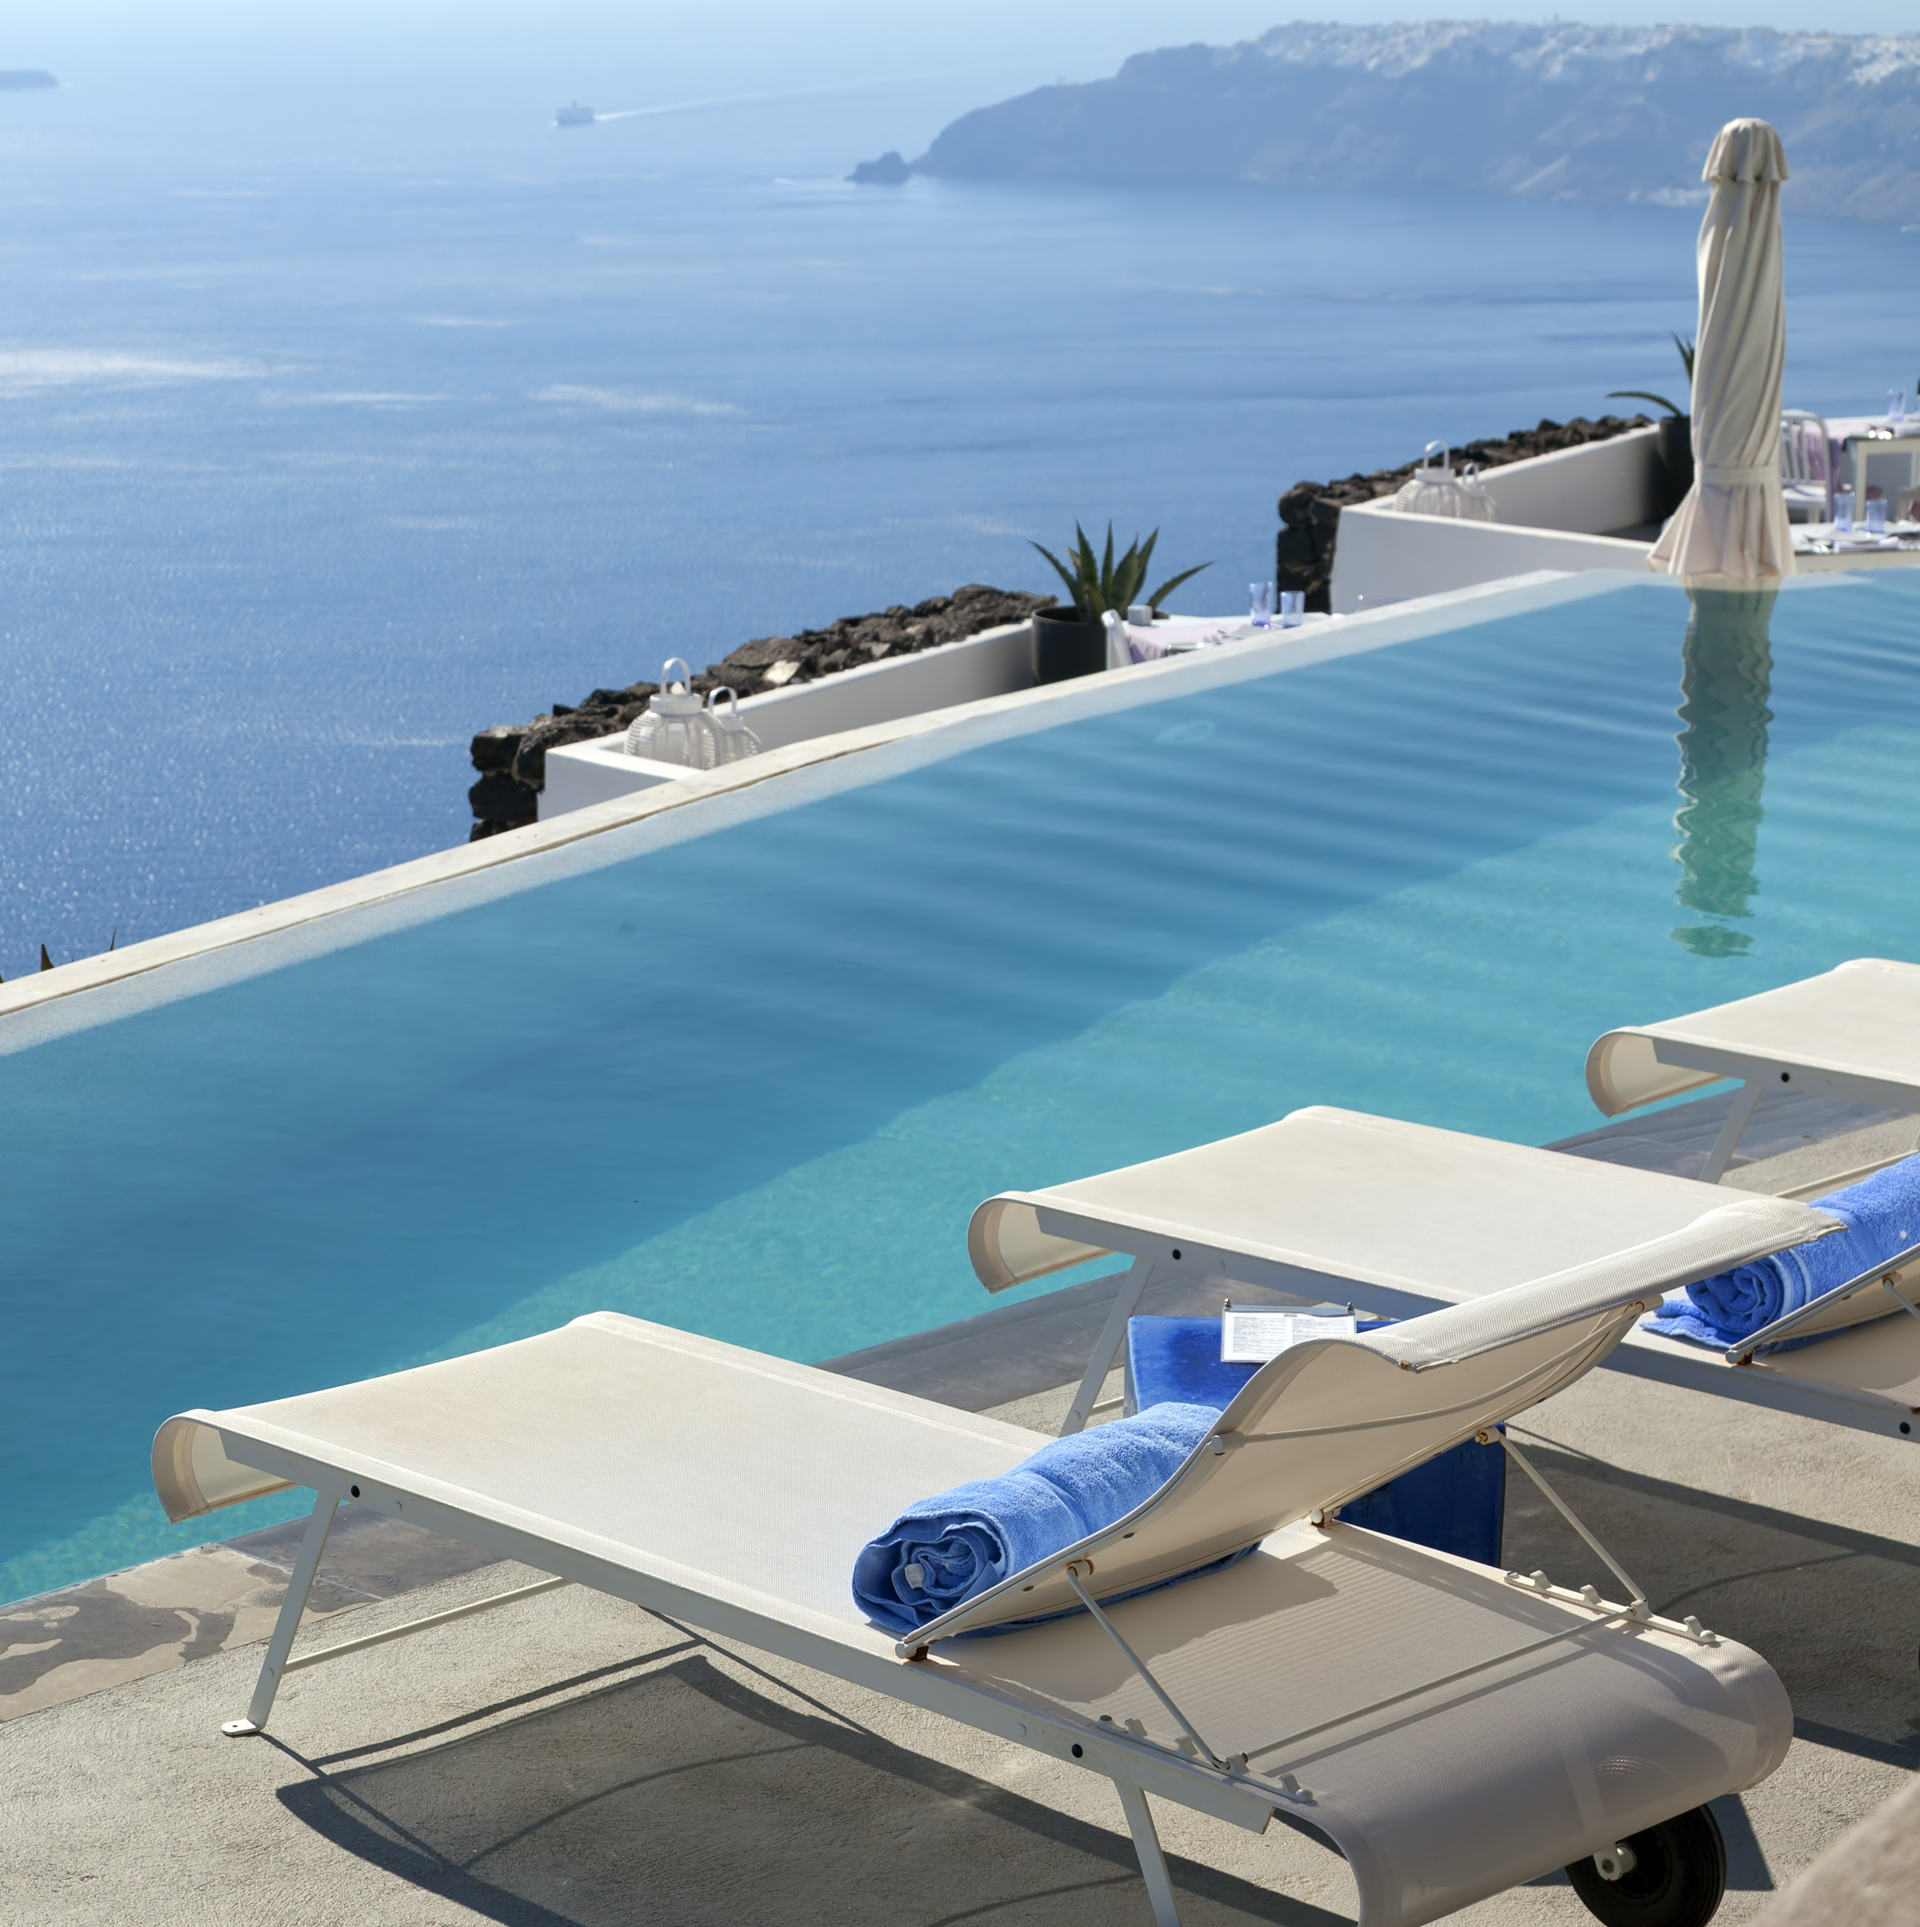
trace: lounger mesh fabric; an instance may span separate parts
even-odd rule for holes
[[[1309,1107],[1266,1127],[1136,1166],[1035,1191],[1003,1193],[979,1206],[969,1227],[969,1252],[981,1282],[997,1291],[1113,1250],[1192,1259],[1196,1248],[1280,1263],[1338,1296],[1344,1284],[1370,1283],[1444,1302],[1485,1296],[1681,1230],[1727,1201],[1728,1193],[1685,1179],[1328,1107]],[[1788,1201],[1755,1198],[1737,1263],[1832,1229],[1832,1221]]]
[[[1803,1086],[1823,1074],[1882,1085],[1896,1109],[1903,1091],[1920,1106],[1920,966],[1882,959],[1856,959],[1821,975],[1674,1019],[1609,1031],[1593,1044],[1587,1062],[1587,1084],[1596,1106],[1610,1116],[1720,1080],[1784,1064]],[[1661,1055],[1677,1051],[1714,1061],[1688,1064]]]
[[[1103,1714],[1141,1719],[1163,1765],[1132,1767],[1142,1781],[1202,1806],[1246,1781],[1211,1779],[1172,1753],[1168,1721],[1089,1614],[983,1641],[945,1639],[913,1664],[854,1611],[845,1577],[864,1538],[924,1491],[1006,1470],[1042,1441],[1017,1427],[605,1312],[544,1335],[392,1376],[234,1411],[182,1413],[155,1440],[155,1486],[176,1518],[289,1482],[364,1501],[1009,1737],[1031,1737],[1022,1720],[1058,1721],[1100,1755]],[[1347,1527],[1294,1524],[1226,1571],[1113,1607],[1112,1619],[1221,1751],[1261,1753],[1249,1770],[1294,1771],[1306,1787],[1301,1811],[1351,1862],[1367,1927],[1413,1927],[1767,1774],[1786,1750],[1792,1717],[1765,1662],[1730,1641],[1704,1647],[1654,1626],[1604,1625],[1478,1567]],[[1642,1253],[1606,1288],[1597,1275],[1548,1283],[1573,1323],[1537,1332],[1538,1304],[1516,1305],[1526,1336],[1494,1349],[1482,1306],[1436,1315],[1437,1335],[1396,1331],[1304,1346],[1263,1368],[1216,1428],[1248,1442],[1202,1449],[1151,1507],[1149,1562],[1260,1531],[1262,1522],[1370,1485],[1402,1456],[1578,1374],[1630,1312],[1616,1307],[1657,1265]],[[1547,1632],[1571,1634],[1545,1652],[1421,1694],[1382,1717],[1349,1716],[1386,1692],[1498,1655]],[[1325,1719],[1340,1722],[1307,1741],[1289,1737]]]

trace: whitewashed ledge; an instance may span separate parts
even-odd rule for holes
[[[285,1588],[303,1524],[296,1522],[184,1552],[0,1609],[0,1721],[266,1638]],[[977,1412],[1043,1400],[1077,1381],[1106,1316],[1112,1281],[1098,1279],[823,1362],[826,1369]],[[1878,1156],[1920,1148],[1920,1119],[1784,1092],[1762,1098],[1728,1183],[1750,1189],[1789,1190]],[[328,1617],[482,1568],[491,1561],[466,1546],[378,1514],[358,1518],[348,1506],[331,1536],[313,1597],[313,1612]],[[1685,1175],[1699,1169],[1731,1100],[1721,1095],[1598,1128],[1553,1146],[1569,1153]],[[1213,1311],[1212,1297],[1191,1284],[1150,1288],[1142,1309],[1170,1315]]]

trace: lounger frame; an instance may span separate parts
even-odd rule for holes
[[[337,1468],[253,1440],[226,1437],[229,1454],[317,1494],[246,1716],[221,1724],[228,1738],[252,1737],[266,1731],[282,1679],[293,1671],[575,1582],[617,1598],[676,1625],[682,1623],[910,1703],[1055,1759],[1086,1767],[1113,1782],[1153,1907],[1156,1927],[1181,1927],[1175,1893],[1145,1794],[1151,1792],[1258,1834],[1276,1817],[1333,1849],[1283,1785],[1242,1769],[1225,1771],[1119,1728],[1066,1719],[974,1681],[963,1685],[927,1668],[860,1652],[791,1624],[436,1502],[342,1474]],[[376,1633],[295,1656],[291,1651],[335,1515],[346,1502],[413,1523],[550,1574],[540,1581]]]
[[[1065,1719],[973,1679],[961,1684],[925,1667],[864,1655],[787,1623],[410,1493],[402,1493],[253,1439],[225,1439],[230,1454],[317,1494],[245,1717],[222,1723],[224,1735],[240,1739],[265,1733],[285,1675],[576,1583],[627,1601],[674,1627],[729,1639],[924,1708],[1001,1739],[1094,1771],[1113,1783],[1158,1927],[1180,1927],[1178,1902],[1146,1794],[1151,1792],[1258,1834],[1275,1818],[1337,1854],[1341,1849],[1312,1820],[1313,1795],[1284,1766],[1265,1771],[1246,1756],[1215,1757],[1079,1582],[1073,1589],[1190,1736],[1192,1752],[1101,1721]],[[298,1655],[291,1652],[339,1506],[347,1502],[400,1518],[548,1573],[540,1580]],[[1632,1596],[1624,1603],[1553,1584],[1542,1574],[1507,1573],[1507,1582],[1571,1610],[1565,1628],[1276,1739],[1259,1749],[1262,1755],[1284,1754],[1323,1731],[1588,1634],[1641,1625],[1710,1646],[1716,1639],[1693,1617],[1679,1623],[1649,1611],[1643,1592],[1510,1441],[1501,1441],[1624,1584]]]

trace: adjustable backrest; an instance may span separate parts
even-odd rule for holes
[[[1195,1452],[1162,1488],[1127,1517],[1019,1574],[918,1630],[911,1645],[1073,1607],[1078,1601],[1064,1570],[1073,1561],[1094,1596],[1109,1598],[1207,1564],[1317,1510],[1330,1509],[1558,1390],[1596,1364],[1665,1291],[1808,1234],[1839,1229],[1838,1221],[1804,1207],[1760,1196],[1718,1207],[1680,1230],[1584,1266],[1355,1338],[1308,1341],[1277,1356],[1252,1377]]]

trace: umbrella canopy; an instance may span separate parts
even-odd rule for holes
[[[1741,583],[1776,578],[1791,572],[1791,537],[1778,473],[1785,335],[1783,260],[1778,194],[1788,172],[1777,131],[1763,120],[1741,119],[1728,123],[1717,136],[1702,175],[1712,192],[1698,240],[1699,319],[1691,396],[1695,481],[1651,552],[1651,566],[1667,573]]]

